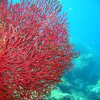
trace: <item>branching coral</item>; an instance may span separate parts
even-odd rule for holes
[[[49,94],[51,90],[55,87],[55,85],[61,81],[61,77],[64,73],[64,69],[70,69],[72,66],[72,62],[71,64],[72,59],[76,56],[76,54],[73,49],[73,47],[69,42],[69,38],[66,20],[65,18],[66,14],[60,15],[58,14],[61,10],[61,4],[56,0],[21,0],[21,2],[16,4],[11,4],[13,3],[7,4],[7,0],[4,0],[0,1],[0,100],[42,100],[44,99],[46,94]]]

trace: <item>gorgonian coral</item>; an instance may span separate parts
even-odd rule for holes
[[[72,59],[76,56],[76,54],[73,49],[73,46],[69,43],[69,39],[68,28],[65,18],[66,14],[60,15],[59,13],[61,10],[61,4],[56,0],[21,0],[20,3],[12,4],[12,2],[8,4],[8,0],[3,0],[1,1],[0,2],[0,100],[42,100],[44,99],[46,94],[49,94],[51,90],[55,87],[55,85],[61,81],[61,77],[64,73],[64,69],[70,69],[72,66],[72,62],[71,64]]]

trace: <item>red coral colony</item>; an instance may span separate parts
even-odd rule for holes
[[[0,0],[0,100],[43,100],[47,94],[50,94],[50,92],[55,86],[55,85],[61,81],[61,77],[64,73],[64,69],[70,69],[72,66],[72,60],[75,56],[76,54],[74,51],[72,44],[69,43],[68,27],[66,21],[65,14],[60,15],[61,8],[61,4],[56,0],[21,0],[20,3],[13,4],[12,2],[10,3],[9,4],[7,0]]]

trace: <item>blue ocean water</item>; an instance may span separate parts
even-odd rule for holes
[[[60,90],[65,93],[65,92],[69,94],[78,94],[80,90],[81,91],[79,95],[77,96],[83,97],[84,94],[85,96],[83,99],[77,99],[79,98],[73,99],[54,99],[57,100],[100,100],[100,59],[100,52],[99,54],[100,48],[100,0],[60,0],[62,4],[62,13],[67,12],[68,12],[68,22],[70,23],[69,26],[69,31],[71,35],[70,40],[71,38],[72,43],[75,44],[75,49],[80,52],[79,58],[76,59],[74,67],[77,69],[74,69],[72,73],[67,73],[70,75],[65,75],[67,81],[65,81],[66,83],[68,82],[71,86],[64,88],[67,87],[62,84],[60,87]],[[14,0],[14,3],[21,1],[19,0]],[[87,95],[84,93],[90,93]],[[79,91],[78,92],[78,93],[75,92]],[[52,100],[54,100],[53,98]],[[72,91],[74,92],[71,92]]]
[[[72,36],[71,35],[72,40],[76,43],[77,48],[80,49],[81,52],[85,52],[86,51],[82,51],[87,48],[88,52],[94,53],[93,54],[95,58],[95,62],[97,66],[95,66],[93,70],[96,70],[100,72],[100,52],[99,54],[100,48],[100,0],[61,0],[63,8],[63,12],[68,12],[68,16],[70,25],[70,33]],[[78,46],[79,44],[79,48]]]
[[[79,91],[77,92],[82,91],[79,93],[81,93],[86,96],[79,95],[80,98],[82,97],[82,100],[100,100],[100,52],[99,54],[100,48],[100,0],[61,0],[63,8],[63,12],[68,12],[68,16],[69,20],[68,20],[70,24],[70,30],[71,38],[76,47],[75,48],[80,51],[80,55],[78,60],[77,58],[74,67],[78,67],[71,73],[66,77],[72,85],[74,85],[73,89],[68,89],[70,90]],[[81,84],[81,88],[79,88],[80,86]],[[79,99],[75,99],[75,100],[79,100]],[[64,90],[65,86],[63,89]],[[73,76],[72,74],[73,72]],[[76,79],[76,83],[75,81]],[[72,92],[71,94],[73,94]]]

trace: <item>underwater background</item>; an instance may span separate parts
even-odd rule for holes
[[[62,4],[62,13],[68,12],[68,16],[67,14],[69,25],[69,32],[71,36],[70,38],[72,43],[76,45],[75,46],[76,51],[79,51],[80,53],[79,57],[75,60],[74,61],[74,65],[73,69],[70,70],[70,72],[66,72],[64,76],[63,78],[62,76],[62,83],[59,84],[56,89],[52,91],[50,97],[46,98],[49,100],[100,100],[100,60],[100,52],[99,54],[100,48],[100,0],[60,0]],[[14,3],[21,1],[19,0],[14,0]]]

